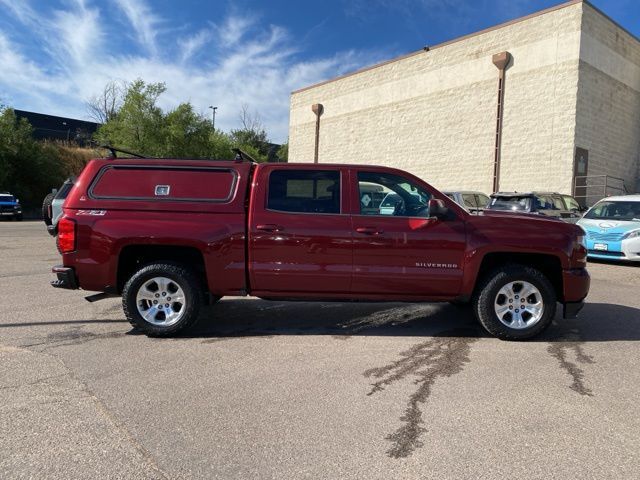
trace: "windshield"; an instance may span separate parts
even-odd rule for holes
[[[601,201],[592,208],[584,217],[588,219],[605,219],[627,221],[640,221],[640,201]]]
[[[71,178],[66,181],[65,182],[55,196],[55,199],[60,200],[65,200],[68,195],[68,194],[73,186],[75,181],[75,178]]]
[[[520,197],[516,196],[511,196],[507,197],[493,197],[487,208],[496,210],[519,211],[526,211],[530,210],[531,201],[531,197],[525,196]]]
[[[7,202],[14,203],[15,201],[15,197],[12,195],[0,194],[0,202]]]

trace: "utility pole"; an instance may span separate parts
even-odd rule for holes
[[[212,127],[215,132],[215,119],[216,111],[218,107],[216,106],[209,106],[210,109],[212,109]]]

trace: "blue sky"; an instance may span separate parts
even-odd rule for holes
[[[88,119],[85,102],[98,93],[108,80],[130,81],[138,77],[150,82],[166,81],[167,89],[160,102],[163,108],[170,109],[184,101],[191,101],[197,110],[208,115],[208,105],[219,106],[215,125],[225,130],[237,127],[243,106],[260,117],[273,141],[279,142],[287,139],[289,95],[292,90],[384,60],[469,33],[558,4],[555,0],[270,0],[206,1],[188,0],[0,0],[0,102],[16,108],[57,115]],[[638,0],[593,0],[594,4],[636,35],[640,37],[640,6]]]

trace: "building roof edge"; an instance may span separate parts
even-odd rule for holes
[[[637,39],[636,37],[618,24],[609,17],[586,0],[569,0],[569,1],[511,20],[502,23],[479,31],[468,34],[431,46],[412,52],[366,67],[357,70],[292,91],[291,95],[299,93],[333,82],[390,64],[422,53],[426,53],[435,49],[443,47],[496,30],[515,24],[558,10],[582,3],[586,3],[614,23],[619,27]]]

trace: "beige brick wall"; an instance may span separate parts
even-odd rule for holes
[[[291,94],[289,159],[293,162],[313,162],[315,118],[311,110],[312,103],[322,103],[326,109],[321,121],[319,157],[321,163],[334,162],[380,164],[406,169],[442,189],[472,189],[488,192],[492,190],[493,161],[498,71],[492,63],[492,55],[508,49],[514,60],[508,69],[506,81],[501,180],[501,190],[547,189],[567,192],[571,191],[580,44],[580,33],[583,5],[578,3],[454,42],[334,81]]]
[[[581,45],[576,128],[576,146],[589,150],[589,175],[607,175],[623,178],[629,190],[633,191],[640,187],[638,183],[640,148],[640,42],[590,6],[585,4],[584,9]],[[589,194],[602,194],[603,188],[591,188]]]

